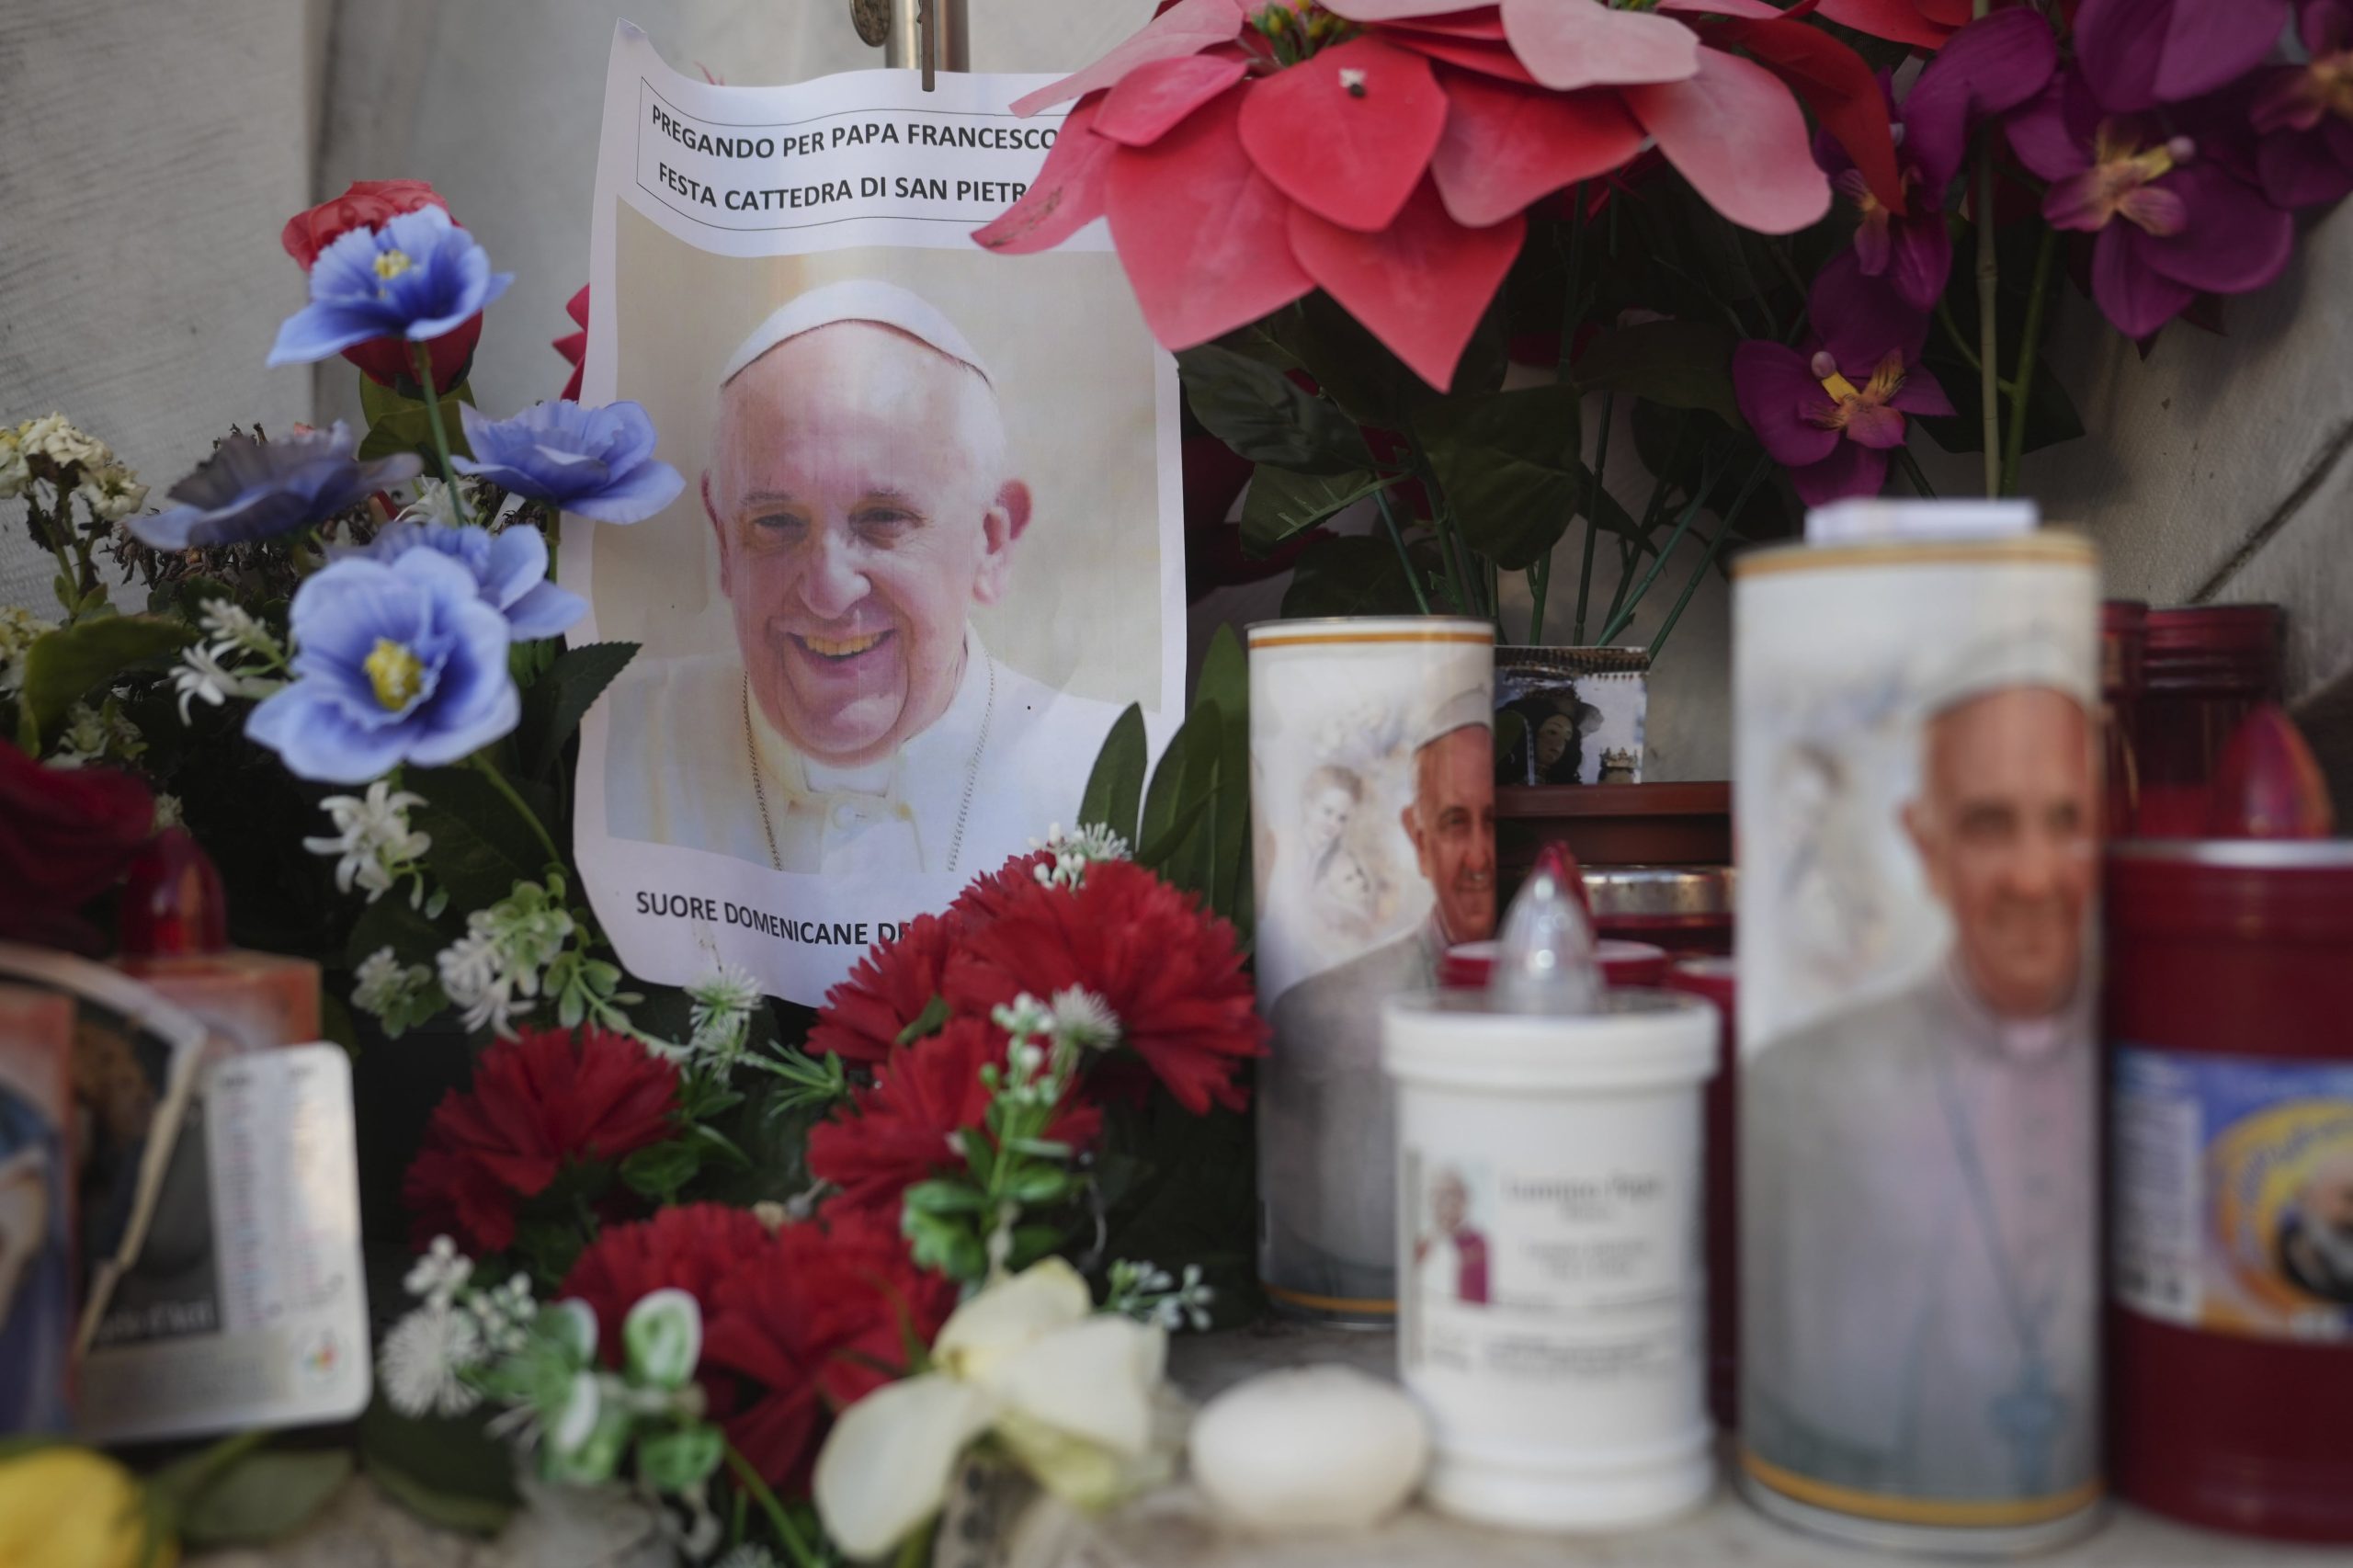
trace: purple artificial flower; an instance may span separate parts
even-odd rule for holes
[[[481,527],[436,525],[404,519],[386,526],[357,556],[389,565],[417,548],[436,551],[460,563],[472,574],[481,597],[506,618],[513,642],[528,642],[556,635],[573,625],[588,609],[585,600],[547,579],[548,553],[545,540],[536,527],[517,523],[494,535]]]
[[[513,273],[492,274],[486,251],[438,206],[391,217],[380,229],[355,228],[319,252],[309,275],[311,303],[283,322],[267,365],[314,362],[380,337],[402,337],[423,344],[462,326],[513,282]]]
[[[2008,111],[2040,93],[2057,66],[2057,45],[2047,22],[2033,9],[2018,8],[1996,13],[1965,26],[1931,59],[1893,118],[1897,131],[1899,165],[1910,210],[1894,214],[1872,196],[1859,170],[1828,132],[1816,133],[1815,159],[1861,213],[1854,245],[1864,276],[1886,278],[1905,303],[1919,311],[1930,310],[1943,293],[1950,270],[1951,248],[1945,210],[1945,198],[1965,159],[1969,138],[1985,119]]]
[[[279,754],[290,770],[303,778],[352,785],[373,780],[404,762],[438,766],[454,763],[512,730],[519,716],[519,699],[508,668],[508,622],[479,592],[474,576],[463,564],[434,550],[415,548],[390,563],[357,557],[340,559],[304,581],[290,604],[294,682],[259,704],[247,719],[246,734]]]
[[[2051,183],[2042,205],[2043,217],[2055,228],[2096,233],[2091,290],[2102,311],[2118,329],[2134,339],[2145,338],[2186,308],[2200,292],[2239,293],[2276,280],[2289,260],[2294,231],[2291,219],[2214,164],[2198,159],[2197,144],[2186,136],[2170,136],[2143,118],[2105,114],[2083,78],[2066,74],[2008,123],[2009,144],[2026,166]]]
[[[404,453],[366,462],[356,460],[354,437],[340,420],[327,430],[305,429],[269,442],[233,433],[220,443],[211,456],[170,489],[169,497],[179,504],[155,515],[130,519],[126,525],[140,540],[157,550],[173,551],[244,542],[282,535],[329,517],[379,490],[413,479],[423,466],[417,455]]]
[[[2073,27],[2078,62],[2100,107],[2111,113],[2131,113],[2181,102],[2218,89],[2264,61],[2281,39],[2290,18],[2290,0],[2084,0]]]
[[[1733,371],[1736,403],[1768,454],[1789,470],[1797,494],[1810,506],[1878,492],[1884,482],[1890,451],[1904,445],[1907,433],[1904,415],[1949,415],[1954,411],[1938,381],[1917,365],[1928,318],[1905,304],[1888,282],[1867,278],[1856,255],[1842,252],[1819,274],[1810,293],[1810,319],[1822,337],[1802,351],[1763,338],[1741,343],[1733,353]]]
[[[591,409],[567,399],[540,403],[508,419],[493,422],[464,404],[460,411],[472,459],[454,459],[460,472],[484,478],[508,491],[600,522],[628,525],[659,513],[680,494],[685,482],[674,466],[653,459],[657,436],[642,406],[628,400]]]
[[[2306,63],[2280,66],[2261,74],[2251,108],[2252,126],[2261,138],[2256,150],[2257,169],[2266,196],[2277,205],[2290,208],[2329,204],[2353,193],[2353,11],[2341,0],[2306,0],[2300,14],[2301,35],[2308,59]]]

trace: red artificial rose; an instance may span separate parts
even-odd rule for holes
[[[961,1129],[983,1127],[992,1096],[979,1079],[983,1066],[1004,1061],[1007,1040],[1003,1031],[979,1017],[954,1018],[939,1032],[892,1051],[871,1088],[856,1091],[855,1108],[812,1130],[807,1152],[812,1174],[842,1188],[837,1203],[896,1220],[904,1188],[963,1164],[950,1140]],[[1078,1096],[1074,1086],[1044,1136],[1079,1149],[1091,1144],[1101,1132],[1101,1113]]]
[[[281,231],[281,247],[309,273],[321,251],[353,229],[377,230],[393,217],[434,206],[448,211],[448,203],[426,181],[412,179],[354,182],[343,195],[291,217]],[[396,387],[404,381],[415,385],[415,369],[413,345],[402,337],[383,337],[343,350],[343,357],[381,385]],[[463,379],[481,334],[482,320],[480,312],[429,344],[436,388],[446,392]]]
[[[703,1368],[732,1373],[750,1385],[721,1420],[730,1441],[769,1483],[797,1494],[805,1492],[810,1462],[827,1411],[838,1412],[904,1371],[907,1334],[928,1345],[956,1302],[953,1284],[915,1267],[894,1225],[862,1214],[828,1212],[820,1221],[785,1226],[766,1247],[719,1282],[716,1310],[706,1317]]]
[[[961,923],[952,912],[949,916],[920,915],[904,927],[896,939],[875,943],[845,981],[829,990],[804,1047],[811,1055],[836,1054],[846,1061],[872,1063],[885,1060],[901,1036],[926,1009],[940,992],[943,973]]]
[[[948,969],[945,994],[955,1014],[983,1017],[1024,993],[1042,1000],[1072,985],[1084,988],[1104,1000],[1119,1021],[1122,1046],[1134,1051],[1188,1110],[1201,1114],[1212,1100],[1237,1110],[1247,1104],[1247,1092],[1233,1077],[1245,1061],[1264,1053],[1266,1035],[1233,926],[1200,908],[1198,901],[1132,861],[1097,861],[1075,888],[1036,884],[1011,892],[997,917],[966,936]]]
[[[660,1289],[680,1289],[695,1298],[708,1318],[721,1281],[756,1256],[774,1238],[750,1210],[710,1202],[665,1208],[646,1221],[606,1228],[581,1256],[563,1281],[558,1296],[584,1301],[597,1315],[599,1348],[608,1364],[620,1364],[622,1324],[631,1309],[646,1295]]]
[[[102,934],[79,917],[79,908],[120,880],[132,858],[153,834],[153,800],[145,784],[129,774],[104,767],[68,768],[45,766],[11,744],[0,741],[0,939],[24,941],[96,954],[107,949]]]
[[[471,1251],[502,1251],[513,1243],[516,1201],[543,1193],[568,1163],[616,1160],[668,1136],[677,1105],[678,1070],[631,1037],[590,1026],[576,1031],[525,1031],[517,1040],[495,1043],[477,1058],[472,1090],[448,1094],[429,1119],[422,1150],[407,1174],[404,1190],[417,1237],[450,1233]]]

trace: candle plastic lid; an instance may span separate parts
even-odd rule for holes
[[[1632,1091],[1699,1084],[1716,1070],[1719,1033],[1716,1008],[1703,998],[1663,991],[1628,990],[1607,994],[1598,1011],[1579,1016],[1498,1012],[1481,992],[1414,993],[1389,1000],[1382,1012],[1383,1065],[1400,1080],[1471,1088],[1538,1091]]]

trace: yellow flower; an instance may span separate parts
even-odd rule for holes
[[[150,1557],[138,1483],[119,1464],[87,1449],[61,1446],[42,1449],[0,1463],[0,1568],[169,1568],[177,1559],[176,1548],[166,1541]]]
[[[1066,1262],[1051,1257],[1018,1275],[993,1283],[951,1314],[932,1348],[933,1371],[877,1390],[842,1415],[820,1452],[813,1476],[813,1497],[829,1533],[850,1557],[867,1561],[889,1551],[938,1511],[966,1445],[990,1430],[1045,1489],[1078,1507],[1105,1507],[1156,1474],[1154,1406],[1165,1367],[1165,1337],[1161,1328],[1095,1312],[1085,1281]]]

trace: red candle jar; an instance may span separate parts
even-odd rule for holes
[[[1595,955],[1606,983],[1613,987],[1656,987],[1666,982],[1673,958],[1665,949],[1653,944],[1602,937],[1595,942]],[[1438,983],[1440,989],[1484,989],[1488,983],[1498,946],[1493,939],[1458,945],[1448,949],[1438,961]]]
[[[1734,961],[1729,957],[1684,958],[1668,971],[1664,988],[1705,997],[1715,1005],[1720,1019],[1718,1070],[1704,1090],[1704,1227],[1708,1284],[1709,1404],[1717,1422],[1727,1428],[1736,1427],[1738,1412],[1739,1233],[1737,1205],[1737,1050]]]
[[[2132,738],[2139,785],[2133,835],[2144,838],[2201,837],[2209,812],[2209,789],[2223,749],[2239,724],[2259,703],[2279,699],[2283,612],[2276,604],[2197,606],[2151,609],[2146,616],[2142,696],[2135,706]]]
[[[2109,861],[2107,1034],[2111,1047],[2111,1475],[2123,1496],[2193,1524],[2290,1540],[2353,1542],[2353,843],[2212,841],[2118,846]]]
[[[2137,708],[2144,691],[2148,606],[2136,600],[2109,600],[2103,603],[2101,647],[2102,724],[2106,753],[2107,836],[2132,836],[2136,819],[2139,779],[2134,733]]]
[[[1582,877],[1597,936],[1654,944],[1678,955],[1730,953],[1733,940],[1734,872],[1727,866],[1618,866],[1585,868]]]

